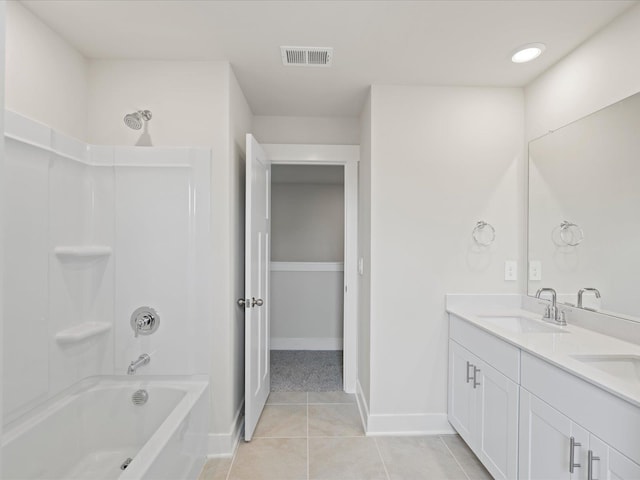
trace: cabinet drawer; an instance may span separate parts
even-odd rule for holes
[[[640,408],[635,406],[576,376],[523,351],[522,359],[521,386],[525,388],[574,421],[591,432],[635,462],[640,464]]]
[[[520,374],[520,350],[512,345],[509,344],[457,317],[454,315],[450,315],[450,338],[462,345],[497,370],[515,382],[519,384]]]

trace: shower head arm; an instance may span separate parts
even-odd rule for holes
[[[138,112],[146,122],[152,119],[152,115],[151,111],[147,110],[139,110]]]

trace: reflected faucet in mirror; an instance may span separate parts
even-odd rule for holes
[[[577,307],[580,308],[584,308],[584,309],[596,311],[596,308],[584,307],[583,304],[583,294],[586,292],[592,292],[595,294],[595,298],[600,299],[601,295],[598,289],[590,287],[586,287],[588,288],[582,288],[578,291],[577,302]]]

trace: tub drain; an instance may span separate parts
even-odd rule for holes
[[[143,389],[140,389],[133,393],[132,397],[132,401],[134,405],[143,405],[148,402],[149,395],[147,391]]]
[[[120,468],[121,470],[125,470],[128,467],[132,460],[132,458],[128,458],[121,464]]]

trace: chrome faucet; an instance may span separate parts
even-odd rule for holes
[[[137,360],[131,362],[127,370],[127,374],[130,375],[134,375],[139,367],[146,365],[150,362],[150,356],[147,354],[142,353]]]
[[[560,325],[567,325],[564,312],[560,312],[557,306],[557,294],[554,288],[540,288],[536,293],[536,298],[541,298],[542,293],[551,293],[551,305],[547,305],[543,318],[552,320],[556,323]]]
[[[586,287],[588,288],[581,288],[578,292],[577,303],[577,307],[579,308],[583,308],[589,310],[594,310],[596,309],[585,307],[583,307],[583,294],[586,292],[594,292],[596,298],[599,299],[601,298],[601,295],[598,289],[594,288]]]

